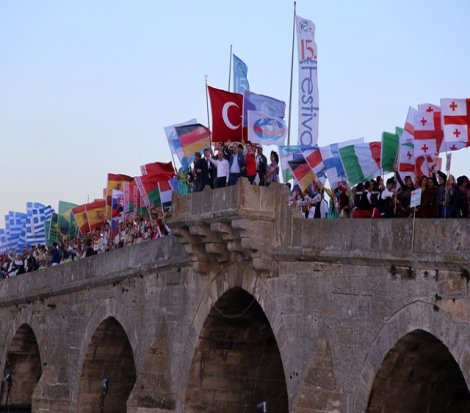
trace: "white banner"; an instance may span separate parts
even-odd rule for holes
[[[287,130],[285,122],[280,118],[269,116],[261,112],[253,111],[248,111],[248,140],[254,143],[259,143],[265,145],[283,145]]]
[[[314,23],[299,16],[296,16],[296,22],[298,45],[299,75],[299,115],[298,138],[298,145],[305,146],[313,146],[317,145],[318,137],[318,126],[319,104],[317,69],[317,46],[314,40],[315,32],[315,27]]]

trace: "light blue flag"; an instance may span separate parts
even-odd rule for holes
[[[254,93],[249,91],[244,91],[243,112],[243,125],[247,127],[248,121],[248,111],[257,111],[263,113],[268,116],[283,119],[285,116],[285,111],[286,105],[283,101],[267,96]]]
[[[247,77],[248,68],[246,64],[239,58],[233,53],[233,76],[234,80],[233,87],[233,91],[236,93],[244,94],[244,92],[250,88],[249,83]]]
[[[168,143],[172,154],[177,156],[179,160],[184,171],[189,171],[189,165],[193,162],[194,154],[190,158],[186,157],[184,153],[178,136],[174,127],[197,123],[197,119],[191,119],[191,120],[181,123],[164,127],[165,135],[166,133]]]

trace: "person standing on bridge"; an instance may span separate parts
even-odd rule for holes
[[[229,168],[230,166],[229,184],[230,186],[235,185],[242,174],[245,170],[245,160],[242,152],[240,152],[238,145],[235,143],[233,143],[229,155]]]

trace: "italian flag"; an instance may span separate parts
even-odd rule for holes
[[[355,185],[375,177],[380,172],[381,156],[381,142],[373,142],[369,143],[366,143],[347,146],[339,149],[340,157],[348,180],[351,185]]]

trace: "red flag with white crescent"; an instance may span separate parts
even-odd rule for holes
[[[211,87],[208,87],[211,104],[212,118],[212,141],[215,142],[238,141],[242,141],[242,117],[243,95],[237,93],[233,93]]]

